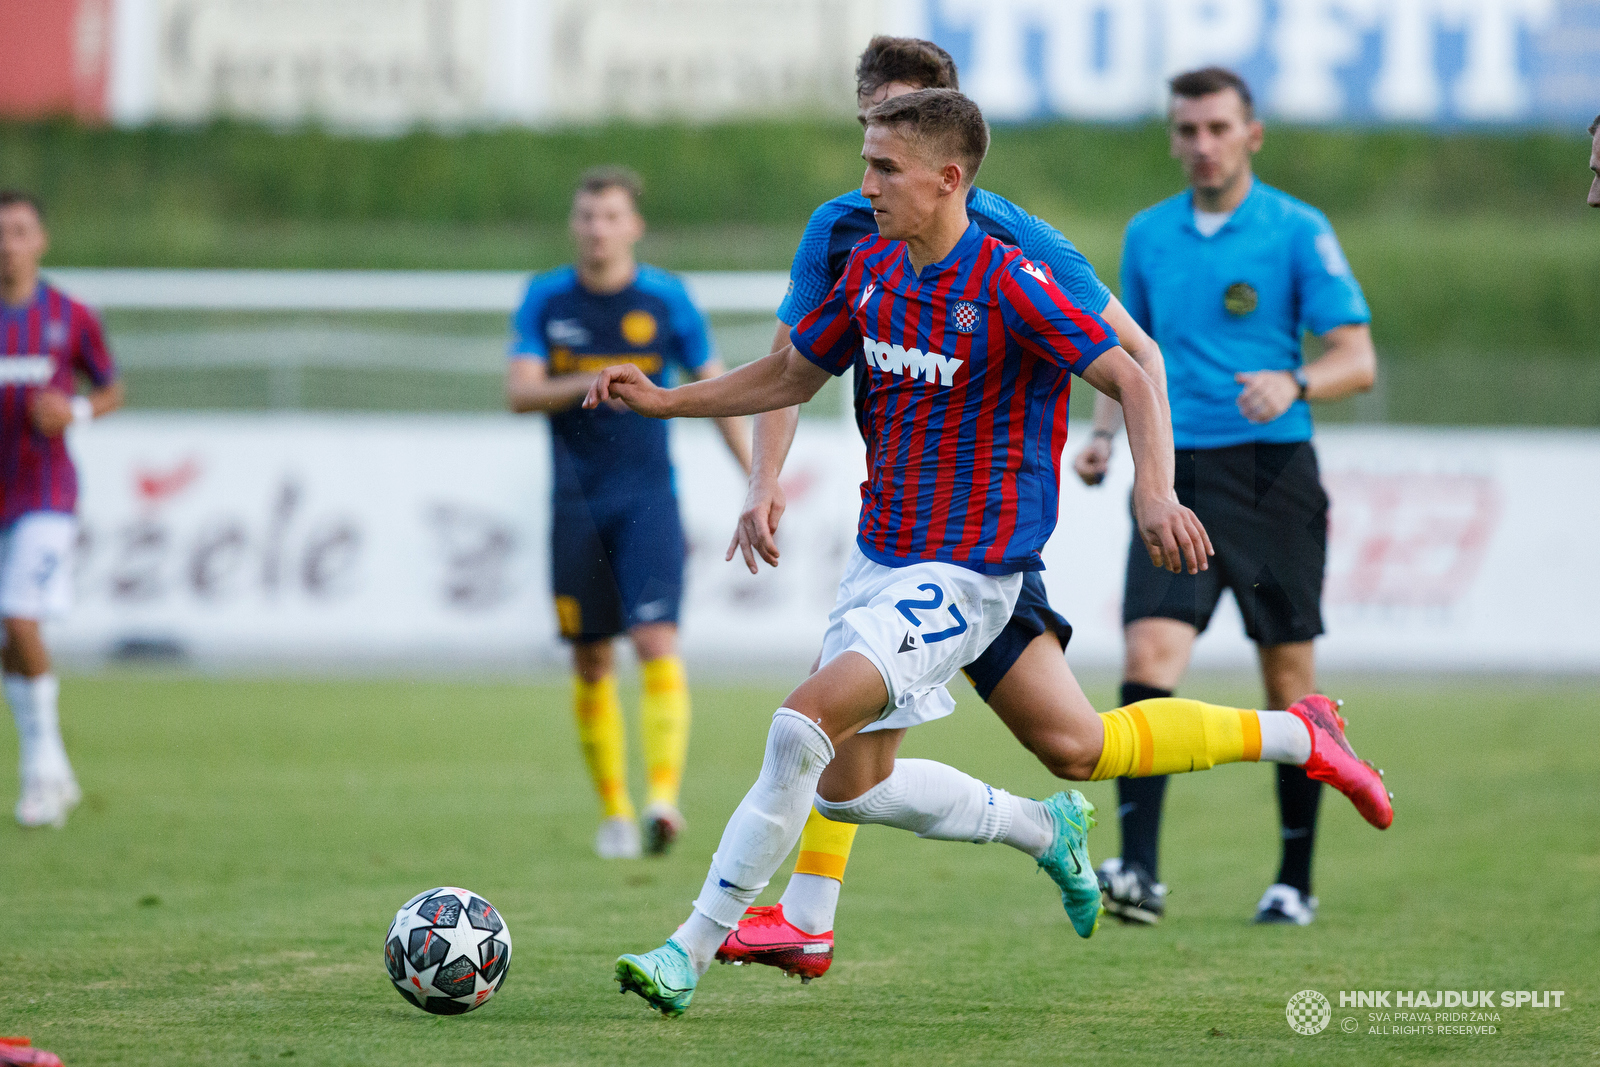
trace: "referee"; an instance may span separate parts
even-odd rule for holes
[[[1172,574],[1152,565],[1137,536],[1130,550],[1124,592],[1125,660],[1121,704],[1172,695],[1188,665],[1194,640],[1205,629],[1224,589],[1232,590],[1248,635],[1257,645],[1267,707],[1280,710],[1315,690],[1313,639],[1324,632],[1320,604],[1325,571],[1328,500],[1320,483],[1309,401],[1337,400],[1372,387],[1377,372],[1366,301],[1323,214],[1254,178],[1250,161],[1264,139],[1247,84],[1232,71],[1209,67],[1172,78],[1169,130],[1172,154],[1184,166],[1190,189],[1137,215],[1127,229],[1121,270],[1122,300],[1135,321],[1153,336],[1165,354],[1177,460],[1178,499],[1199,514],[1217,551],[1208,571]],[[1166,888],[1159,882],[1158,839],[1166,778],[1117,779],[1123,853],[1099,869],[1107,910],[1128,922],[1156,923],[1163,913]],[[1296,766],[1279,765],[1277,786],[1282,832],[1282,861],[1277,877],[1257,905],[1256,922],[1308,925],[1315,916],[1311,863],[1320,786]],[[1121,413],[1114,402],[1097,400],[1094,438],[1075,460],[1076,473],[1091,486],[1103,480]],[[1308,363],[1301,352],[1307,331],[1319,337],[1322,356]]]

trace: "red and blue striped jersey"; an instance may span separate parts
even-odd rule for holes
[[[77,476],[63,436],[47,437],[35,430],[28,408],[40,389],[51,388],[72,396],[80,373],[98,388],[115,381],[116,371],[98,319],[90,309],[43,282],[30,302],[18,308],[0,303],[0,526],[9,526],[25,513],[37,511],[75,512],[77,501]]]
[[[868,478],[863,484],[858,543],[867,557],[890,567],[937,560],[996,575],[1043,568],[1040,553],[1057,519],[1060,457],[1066,438],[1071,378],[1118,341],[1101,317],[1075,306],[1046,270],[972,224],[947,257],[916,272],[904,243],[870,235],[857,243],[829,297],[793,329],[790,339],[800,353],[833,375],[843,374],[863,352],[870,374],[862,415],[868,446]]]

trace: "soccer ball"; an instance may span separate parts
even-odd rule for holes
[[[462,888],[440,887],[415,896],[398,911],[385,937],[385,970],[399,993],[415,1006],[434,1014],[464,1014],[484,1004],[499,990],[508,970],[512,948],[510,932],[500,914],[483,898]]]

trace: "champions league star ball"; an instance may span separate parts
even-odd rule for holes
[[[398,911],[386,934],[384,958],[386,972],[400,994],[414,1005],[433,1014],[464,1014],[484,1004],[499,990],[508,970],[512,949],[511,938],[503,918],[486,900],[465,889],[443,886],[418,895]]]

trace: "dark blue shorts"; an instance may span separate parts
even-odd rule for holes
[[[1032,641],[1043,633],[1050,632],[1056,634],[1064,652],[1072,635],[1072,626],[1066,619],[1052,609],[1048,601],[1041,571],[1024,572],[1023,584],[1012,616],[1005,627],[978,658],[965,668],[964,672],[982,699],[987,702],[993,690]]]
[[[609,639],[640,624],[679,621],[686,548],[677,502],[669,485],[658,490],[632,493],[616,501],[593,500],[574,493],[558,495],[554,502],[552,525],[552,583],[561,637],[576,644]]]

